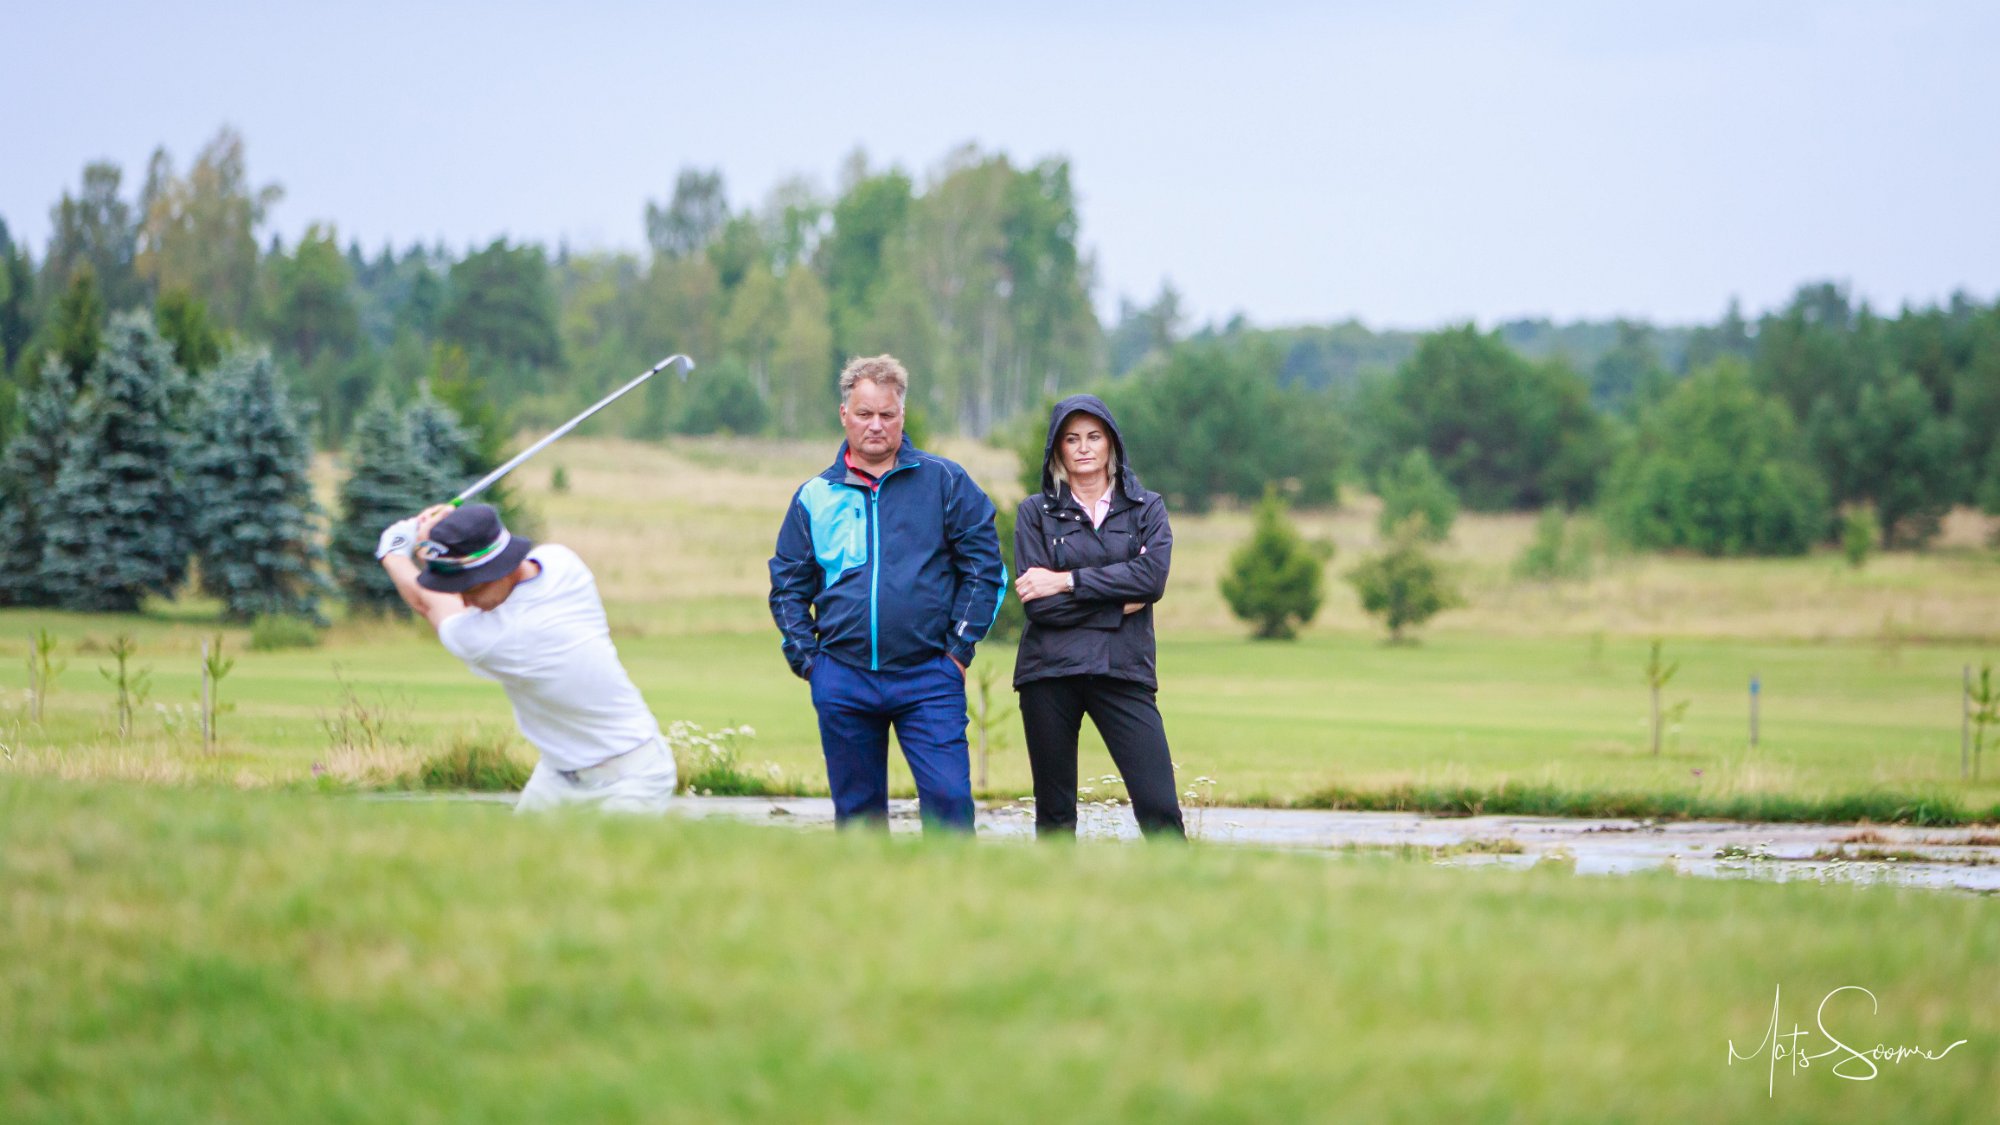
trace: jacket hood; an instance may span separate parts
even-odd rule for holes
[[[1056,404],[1052,411],[1045,441],[1042,471],[1042,489],[1045,495],[1055,499],[1060,495],[1053,469],[1054,447],[1063,423],[1074,413],[1085,412],[1103,421],[1110,434],[1115,450],[1118,467],[1118,480],[1113,484],[1135,503],[1143,501],[1145,492],[1131,464],[1116,420],[1104,402],[1095,395],[1078,394],[1067,397]]]

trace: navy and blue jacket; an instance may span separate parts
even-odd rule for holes
[[[770,604],[788,666],[803,679],[818,656],[829,655],[855,668],[896,671],[913,668],[947,653],[969,667],[976,646],[994,622],[1009,579],[998,546],[993,502],[959,464],[916,449],[905,436],[895,464],[876,484],[848,467],[846,442],[828,469],[798,488],[781,527],[771,565]]]

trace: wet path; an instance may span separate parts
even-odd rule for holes
[[[1542,862],[1572,863],[1579,874],[1615,874],[1662,868],[1705,877],[1882,884],[2000,893],[2000,829],[1792,824],[1493,816],[1443,817],[1422,814],[1233,808],[1188,808],[1185,813],[1190,833],[1208,843],[1306,850],[1414,850],[1449,865],[1526,867]],[[801,828],[831,826],[832,803],[826,798],[683,797],[676,800],[675,815],[781,824]],[[1138,839],[1136,825],[1127,809],[1098,805],[1081,809],[1080,836],[1101,839]],[[1033,811],[1019,804],[981,810],[977,826],[982,837],[1031,839]],[[892,831],[920,831],[914,800],[891,802]],[[470,795],[463,799],[512,801],[512,794]]]

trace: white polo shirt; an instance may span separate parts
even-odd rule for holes
[[[503,604],[491,611],[471,609],[443,620],[437,632],[445,648],[464,661],[475,674],[501,683],[511,703],[518,727],[552,769],[585,769],[659,737],[658,723],[623,668],[610,637],[606,616],[591,572],[576,553],[561,545],[541,544],[526,557],[542,566],[539,575],[517,585]]]

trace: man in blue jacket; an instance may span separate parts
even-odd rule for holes
[[[801,485],[788,509],[771,563],[771,607],[792,672],[810,682],[838,823],[887,824],[887,737],[892,724],[915,781],[925,823],[970,833],[974,817],[966,735],[965,671],[996,616],[1008,582],[994,526],[994,504],[959,464],[918,450],[902,434],[908,374],[898,361],[887,355],[850,361],[840,375],[840,417],[847,437],[830,469]]]

